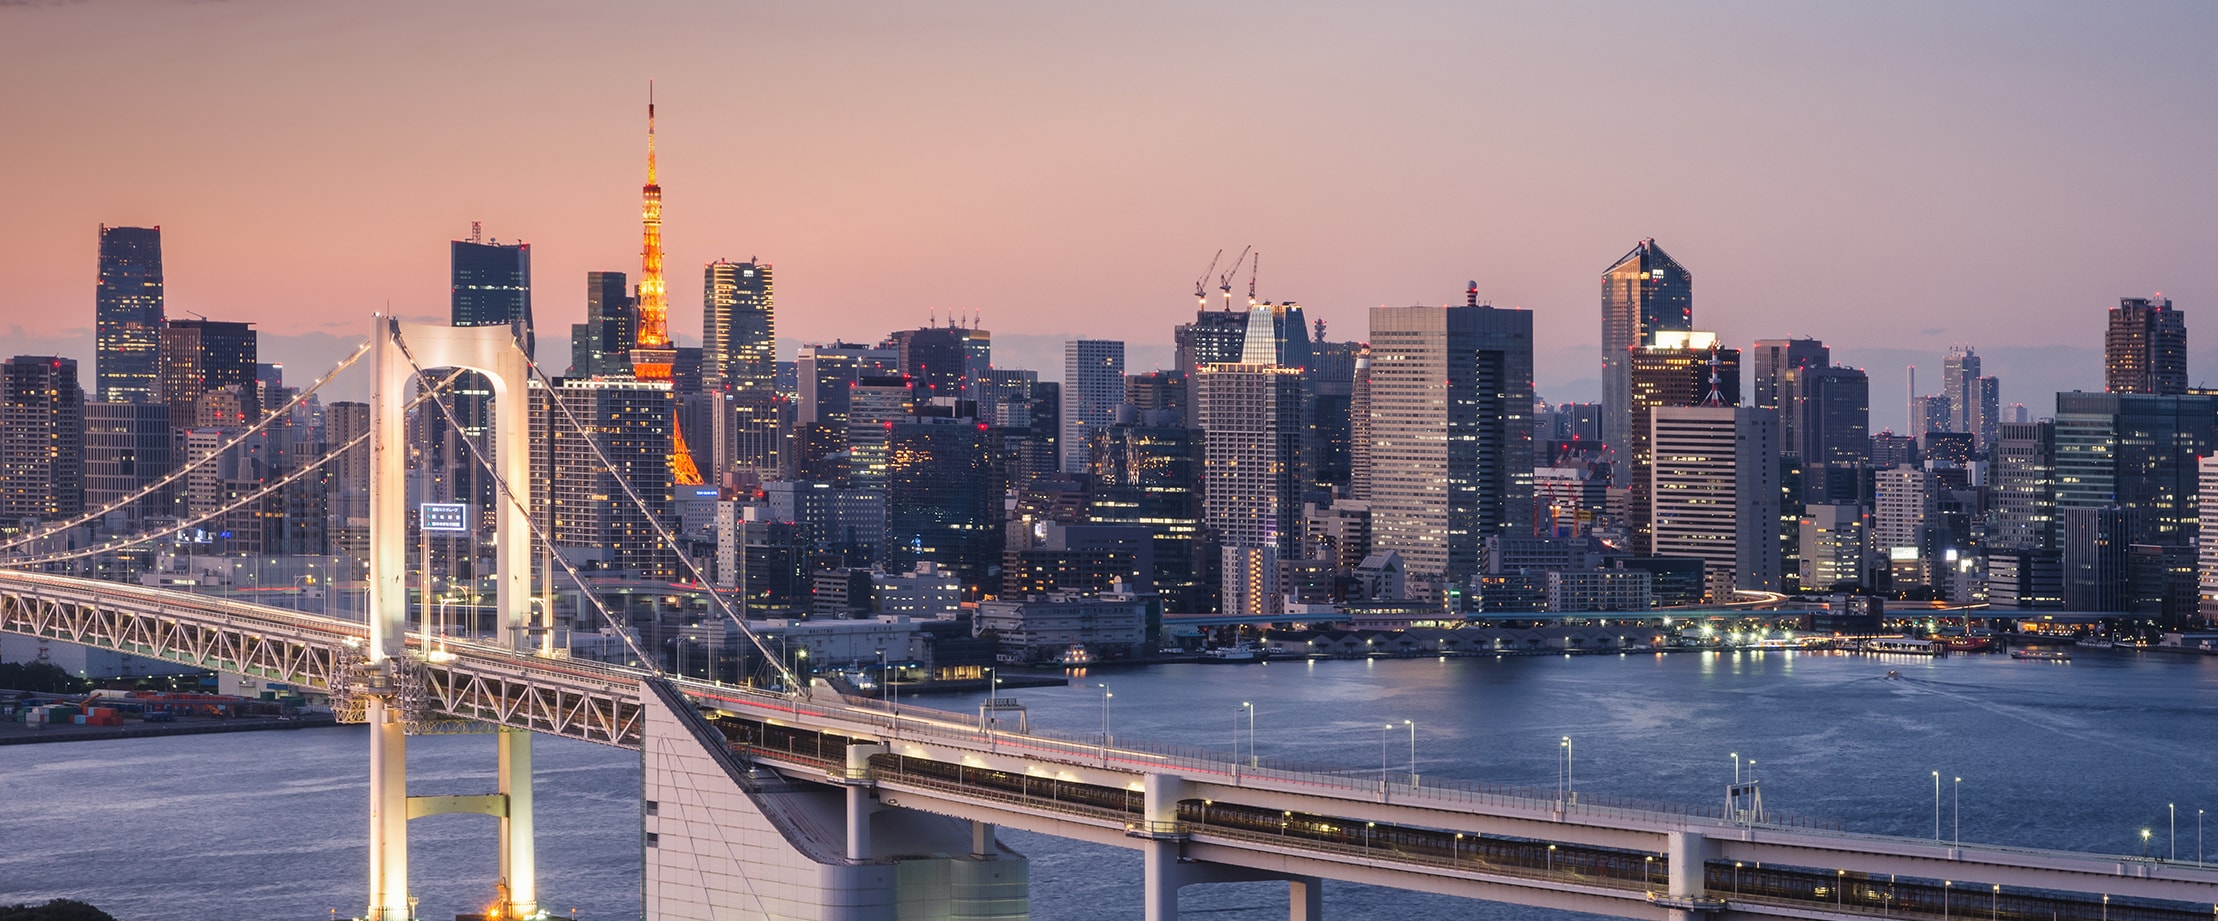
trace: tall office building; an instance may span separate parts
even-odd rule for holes
[[[1870,455],[1868,375],[1860,369],[1840,367],[1792,368],[1785,377],[1785,389],[1792,395],[1784,400],[1791,409],[1785,414],[1781,441],[1785,452],[1799,459],[1803,470],[1801,494],[1796,503],[1860,505],[1864,498],[1863,479]]]
[[[119,501],[162,479],[176,469],[173,433],[166,404],[155,402],[144,403],[89,401],[84,404],[85,455],[84,498],[87,508],[102,508]],[[170,513],[171,492],[165,488],[121,509],[131,519]]]
[[[820,424],[842,426],[846,425],[851,391],[861,377],[899,376],[899,353],[894,350],[835,341],[828,344],[806,344],[800,347],[796,363],[798,399],[798,423],[806,425]]]
[[[1775,411],[1752,407],[1709,406],[1675,407],[1657,407],[1650,416],[1650,439],[1655,461],[1649,511],[1656,555],[1703,559],[1707,574],[1731,573],[1731,585],[1740,590],[1777,591],[1781,585],[1779,428]]]
[[[2201,540],[2198,545],[2198,565],[2199,581],[2198,605],[2200,616],[2207,621],[2218,620],[2218,540]],[[2200,532],[2218,535],[2218,456],[2203,457],[2198,462],[2200,491],[2202,495],[2213,497],[2214,501],[2203,503],[2200,508]]]
[[[1934,476],[1929,471],[1907,466],[1878,470],[1874,477],[1874,511],[1870,533],[1873,553],[1884,558],[1896,588],[1934,584],[1939,561],[1935,559],[1938,540],[1935,531],[1939,514],[1939,498]]]
[[[1304,433],[1302,371],[1269,363],[1244,362],[1203,364],[1194,383],[1195,407],[1204,438],[1204,507],[1207,524],[1225,547],[1275,547],[1285,558],[1297,558],[1300,538],[1301,486],[1299,452]],[[1250,338],[1260,338],[1270,330],[1270,310],[1261,308],[1251,312]],[[1073,431],[1065,418],[1066,458]]]
[[[96,314],[96,400],[115,402],[147,402],[156,399],[160,335],[165,317],[164,282],[160,227],[106,227],[100,228]]]
[[[251,424],[260,418],[257,336],[249,323],[203,320],[169,320],[161,331],[157,398],[169,405],[172,426],[180,428],[211,424],[222,425]],[[235,387],[236,401],[219,401],[223,409],[211,415],[232,417],[201,419],[200,404],[207,393]]]
[[[2004,423],[1989,456],[1988,527],[1985,542],[1989,603],[1998,608],[2056,608],[2062,605],[2062,578],[2056,486],[2054,422]]]
[[[2173,308],[2171,300],[2160,296],[2153,298],[2120,298],[2119,306],[2109,311],[2105,343],[2106,392],[2170,395],[2186,393],[2188,386],[2184,316]]]
[[[568,376],[579,378],[628,378],[631,373],[629,354],[636,345],[637,315],[633,298],[629,292],[625,272],[587,272],[586,287],[586,322],[572,325],[572,362]]]
[[[1119,341],[1079,339],[1066,342],[1064,375],[1061,391],[1061,428],[1060,445],[1063,471],[1078,472],[1087,469],[1089,444],[1093,434],[1113,422],[1117,408],[1125,402],[1124,343]]]
[[[893,332],[882,347],[895,351],[899,357],[899,370],[915,382],[916,395],[919,403],[979,401],[990,382],[990,331],[957,326],[931,327]]]
[[[1740,350],[1720,348],[1715,333],[1692,331],[1662,331],[1652,337],[1653,343],[1633,349],[1627,354],[1626,371],[1628,382],[1627,415],[1634,426],[1618,450],[1627,474],[1626,528],[1636,555],[1653,555],[1648,521],[1653,457],[1649,442],[1649,417],[1658,407],[1713,406],[1736,406],[1740,404]],[[1607,420],[1617,414],[1606,406]]]
[[[719,260],[705,267],[702,360],[703,389],[710,391],[754,395],[767,399],[775,390],[775,315],[771,265],[757,261],[737,263]]]
[[[1691,274],[1656,245],[1654,239],[1644,239],[1601,274],[1604,427],[1603,440],[1622,454],[1646,423],[1633,417],[1630,363],[1633,350],[1656,344],[1656,332],[1691,330]]]
[[[1202,488],[1205,437],[1201,431],[1184,427],[1180,410],[1163,409],[1137,413],[1132,422],[1118,421],[1097,435],[1091,450],[1091,471],[1099,485],[1089,494],[1088,521],[1098,524],[1146,527],[1154,542],[1155,586],[1167,611],[1198,612],[1216,609],[1216,585],[1207,576],[1216,552],[1205,534]]]
[[[1444,586],[1463,585],[1486,568],[1482,553],[1488,538],[1531,535],[1533,526],[1533,325],[1531,312],[1479,305],[1474,289],[1464,307],[1374,307],[1370,313],[1367,480],[1374,551],[1396,551],[1410,577]]]
[[[1969,345],[1953,348],[1944,360],[1941,396],[1945,405],[1946,421],[1941,431],[1972,434],[1977,447],[1983,451],[1995,441],[2000,420],[1999,387],[1996,378],[1982,376],[1980,359]]]
[[[23,518],[54,519],[79,514],[83,509],[84,463],[84,399],[75,360],[53,356],[17,356],[8,360],[0,374],[0,526]]]
[[[2130,543],[2184,545],[2194,542],[2199,530],[2198,457],[2218,452],[2218,397],[2203,395],[2176,396],[2067,392],[2058,394],[2055,417],[2057,503],[2060,508],[2118,506],[2129,512]]]
[[[966,418],[912,418],[895,422],[886,428],[888,444],[885,483],[885,540],[881,558],[888,572],[911,572],[917,563],[930,561],[963,580],[966,599],[975,600],[999,584],[1003,542],[1001,481],[993,458],[989,428]]]
[[[1349,430],[1349,495],[1354,499],[1367,500],[1370,493],[1371,459],[1372,440],[1371,435],[1372,375],[1370,351],[1367,347],[1356,356],[1349,400],[1350,425]]]
[[[451,325],[459,327],[512,326],[528,357],[535,354],[535,335],[532,318],[530,252],[529,243],[503,244],[479,240],[474,227],[472,239],[450,241]]]
[[[1783,420],[1792,419],[1794,394],[1788,385],[1790,371],[1830,367],[1830,351],[1819,339],[1757,339],[1748,357],[1751,368],[1749,406],[1779,411]],[[1793,451],[1793,443],[1789,441],[1786,449]]]

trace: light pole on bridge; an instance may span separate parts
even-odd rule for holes
[[[1933,803],[1933,814],[1934,834],[1936,841],[1941,840],[1941,822],[1940,818],[1941,784],[1939,771],[1930,771],[1933,781],[1934,796]]]

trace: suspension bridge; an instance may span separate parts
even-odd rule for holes
[[[1710,807],[1620,801],[1570,790],[1535,791],[1153,747],[1126,739],[1067,737],[948,713],[844,696],[789,671],[716,592],[711,602],[776,672],[766,687],[698,681],[665,673],[639,648],[637,669],[570,658],[551,647],[546,611],[532,612],[529,559],[536,546],[571,580],[584,581],[532,519],[523,396],[533,380],[551,386],[502,328],[455,328],[376,319],[370,341],[294,401],[367,356],[376,379],[367,444],[372,453],[369,609],[360,621],[40,570],[161,540],[168,529],[58,549],[47,539],[113,511],[45,527],[0,545],[0,630],[325,690],[344,719],[369,726],[366,920],[409,919],[407,821],[450,812],[497,818],[500,879],[489,881],[500,917],[544,917],[532,843],[531,737],[544,733],[641,751],[646,913],[649,918],[1028,918],[1028,864],[994,837],[1005,826],[1139,851],[1149,921],[1176,918],[1180,888],[1221,881],[1286,881],[1289,919],[1322,918],[1324,879],[1659,921],[1731,914],[1805,919],[1986,917],[1989,921],[2193,921],[2218,918],[2218,869],[2183,862],[1862,835],[1764,813],[1751,784]],[[494,420],[484,446],[469,445],[500,496],[494,545],[497,627],[490,638],[438,639],[408,630],[405,418],[410,411],[455,415],[432,368],[462,368],[492,378]],[[498,732],[495,792],[476,796],[408,796],[406,738],[457,724]]]

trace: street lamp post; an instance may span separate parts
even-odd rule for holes
[[[1836,896],[1836,904],[1837,910],[1842,906],[1842,890],[1845,886],[1845,870],[1840,870],[1836,869],[1836,884],[1835,888]]]
[[[1741,781],[1741,771],[1740,756],[1736,751],[1731,754],[1734,765],[1734,782],[1737,786]]]
[[[1110,701],[1113,695],[1106,683],[1100,683],[1096,685],[1102,690],[1102,743],[1105,758],[1105,749],[1111,744],[1110,719]]]
[[[1937,770],[1931,772],[1934,787],[1933,816],[1934,834],[1936,841],[1941,840],[1940,805],[1941,796],[1940,775]]]
[[[1256,708],[1251,702],[1242,701],[1241,708],[1246,711],[1248,722],[1248,739],[1249,767],[1259,766],[1259,758],[1257,754],[1257,742],[1255,728],[1255,718]]]
[[[1409,736],[1409,769],[1410,783],[1414,786],[1417,782],[1416,724],[1411,720],[1404,719],[1403,724],[1408,728]]]
[[[1572,738],[1564,735],[1561,739],[1561,746],[1563,753],[1563,783],[1559,799],[1569,802],[1575,799],[1575,787],[1573,769],[1574,762],[1573,757],[1574,751]]]
[[[1644,857],[1644,886],[1653,889],[1653,873],[1654,855],[1649,855]]]
[[[1388,743],[1389,735],[1395,727],[1393,723],[1383,724],[1380,740],[1381,765],[1380,780],[1382,791],[1388,781]]]
[[[1547,848],[1547,857],[1546,872],[1552,875],[1553,869],[1553,856],[1557,849],[1557,845],[1551,843]]]
[[[1991,890],[1992,894],[1991,899],[1991,917],[1992,921],[1999,921],[1999,896],[2000,884],[1993,884]]]
[[[1953,842],[1955,846],[1960,847],[1961,841],[1961,816],[1960,803],[1961,777],[1955,777],[1952,789],[1952,810]]]
[[[1942,911],[1942,917],[1943,921],[1947,921],[1948,917],[1949,906],[1948,902],[1949,894],[1953,886],[1953,881],[1944,881],[1944,887]],[[2104,921],[2107,921],[2106,916]]]
[[[2169,852],[2168,861],[2177,861],[2177,813],[2176,804],[2168,803],[2169,823]]]
[[[2142,845],[2142,858],[2146,861],[2149,843],[2152,833],[2150,829],[2145,828],[2140,831],[2140,837]]]

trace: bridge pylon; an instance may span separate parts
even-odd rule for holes
[[[538,912],[531,787],[531,732],[505,729],[497,733],[499,792],[483,797],[420,797],[413,803],[406,791],[406,733],[420,715],[420,695],[409,694],[410,681],[419,679],[406,646],[408,601],[405,413],[419,368],[463,368],[483,374],[491,381],[494,418],[487,434],[490,459],[505,486],[495,518],[497,645],[530,655],[530,566],[528,406],[529,363],[509,327],[456,327],[411,323],[379,315],[372,328],[371,454],[368,633],[361,675],[365,721],[371,726],[367,921],[409,921],[407,822],[412,817],[452,811],[494,815],[499,821],[502,914],[526,918]]]

